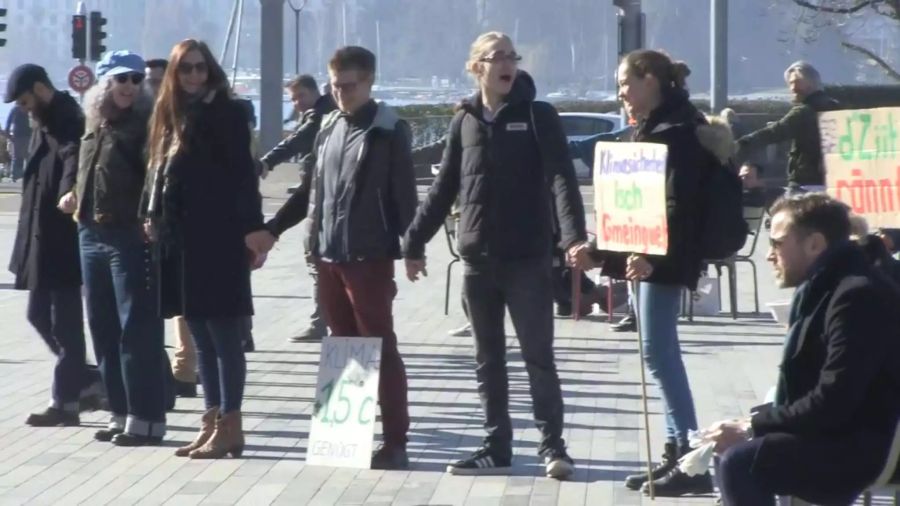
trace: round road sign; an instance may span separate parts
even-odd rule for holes
[[[68,77],[68,85],[76,92],[82,94],[85,92],[94,84],[95,80],[93,72],[88,66],[82,65],[77,65],[70,70]]]

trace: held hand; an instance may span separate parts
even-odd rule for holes
[[[258,254],[252,251],[248,251],[248,255],[250,256],[250,266],[251,270],[255,270],[259,269],[264,266],[265,262],[267,258],[267,254],[263,253],[262,254]]]
[[[266,179],[270,170],[269,166],[263,161],[261,159],[259,162],[258,160],[258,165],[259,175],[261,179]]]
[[[569,266],[584,271],[588,271],[598,266],[593,260],[590,255],[591,246],[586,242],[582,242],[571,246],[566,253],[566,261]]]
[[[57,206],[62,212],[67,214],[71,214],[75,212],[77,206],[77,202],[75,197],[72,192],[68,192],[60,198]]]
[[[424,259],[406,259],[405,262],[407,274],[407,277],[410,281],[415,282],[419,280],[419,276],[420,272],[424,277],[427,277],[426,260]]]
[[[751,425],[749,419],[735,419],[715,423],[707,429],[710,440],[716,443],[715,450],[717,454],[722,454],[731,447],[735,445],[750,440],[749,434]]]
[[[143,224],[143,229],[142,227],[145,242],[156,242],[157,238],[155,227],[150,219],[146,219]]]
[[[245,236],[245,244],[248,249],[258,256],[261,255],[266,255],[274,246],[276,239],[272,233],[264,229],[251,232]]]
[[[637,280],[641,281],[650,277],[653,271],[653,267],[645,257],[638,255],[632,255],[628,257],[626,268],[626,278],[629,280]]]

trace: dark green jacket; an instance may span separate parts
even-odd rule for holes
[[[80,219],[86,216],[93,216],[93,220],[102,224],[130,225],[138,223],[138,210],[146,173],[145,150],[151,106],[150,101],[140,100],[122,117],[112,122],[94,117],[95,111],[88,111],[87,130],[81,142],[78,173],[74,190],[78,206],[75,216]],[[84,209],[85,197],[89,191],[92,197],[88,200],[92,209]]]
[[[792,142],[789,157],[787,175],[789,185],[824,185],[824,168],[818,124],[818,113],[836,109],[840,106],[837,101],[827,96],[820,90],[810,95],[800,103],[795,104],[789,112],[779,121],[745,136],[738,140],[740,148],[738,158],[746,158],[747,152],[768,145],[788,141]]]

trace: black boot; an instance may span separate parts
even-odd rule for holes
[[[663,477],[671,471],[677,464],[677,446],[673,443],[666,443],[664,453],[661,462],[652,468],[651,473],[652,479],[656,480]],[[638,474],[627,476],[625,482],[625,486],[629,489],[637,491],[641,489],[642,485],[648,481],[648,476],[646,472]]]
[[[680,448],[677,456],[675,460],[676,465],[664,476],[658,479],[653,482],[655,497],[679,497],[687,495],[709,494],[713,493],[713,486],[711,476],[709,472],[699,475],[689,476],[680,470],[677,466],[677,459],[693,450],[689,447],[685,446]],[[649,483],[644,483],[641,489],[645,495],[649,495]]]

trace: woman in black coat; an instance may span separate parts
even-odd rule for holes
[[[657,51],[641,50],[627,54],[618,70],[620,96],[629,115],[638,121],[633,141],[664,144],[668,147],[665,191],[669,249],[664,256],[626,255],[601,251],[605,271],[613,277],[639,281],[637,308],[647,368],[659,387],[664,404],[667,438],[663,463],[655,467],[650,476],[644,473],[626,477],[626,486],[632,490],[648,489],[646,482],[652,478],[656,495],[669,497],[713,491],[709,473],[689,477],[678,469],[677,459],[689,451],[689,431],[697,429],[697,416],[678,340],[677,325],[683,289],[695,289],[701,271],[700,226],[703,222],[702,181],[717,163],[713,151],[701,144],[701,139],[714,136],[698,136],[698,131],[709,128],[706,119],[689,101],[685,80],[690,71],[683,62],[674,62],[666,55]]]
[[[249,251],[246,245],[263,226],[258,180],[251,154],[248,120],[241,106],[229,97],[227,78],[204,43],[189,39],[177,44],[173,50],[151,121],[150,138],[150,169],[145,187],[146,228],[159,247],[158,264],[161,271],[161,305],[164,316],[184,315],[197,346],[200,375],[207,407],[200,433],[194,442],[176,451],[176,455],[194,458],[219,458],[229,454],[240,457],[243,447],[240,410],[246,373],[246,365],[242,343],[248,336],[247,318],[253,313],[250,279],[251,265],[260,264],[260,256]]]

